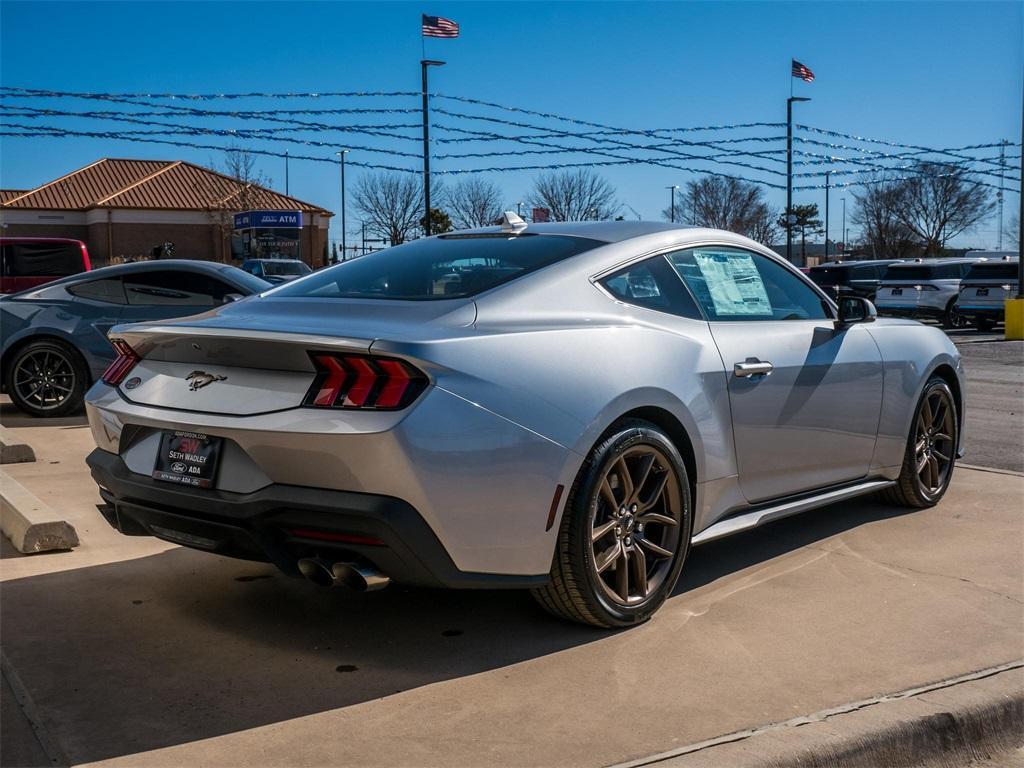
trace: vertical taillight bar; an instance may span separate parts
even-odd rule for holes
[[[140,358],[126,341],[120,339],[111,339],[111,344],[118,355],[105,371],[102,377],[102,381],[111,386],[117,386],[137,363]]]

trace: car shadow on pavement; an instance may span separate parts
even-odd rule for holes
[[[46,418],[38,417],[25,413],[5,397],[0,402],[0,424],[8,428],[53,426],[57,427],[80,426],[87,425],[88,421],[84,411],[61,417],[52,417]]]
[[[1,639],[5,654],[74,765],[199,740],[374,700],[418,687],[475,674],[610,638],[609,633],[556,620],[542,613],[527,593],[516,591],[444,591],[392,587],[371,595],[321,588],[284,576],[271,567],[178,548],[153,556],[4,582]],[[838,505],[695,549],[673,601],[687,599],[686,592],[849,529],[906,512],[871,502]]]

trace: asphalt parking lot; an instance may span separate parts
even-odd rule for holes
[[[94,486],[80,463],[92,440],[81,418],[46,424],[19,417],[4,403],[0,420],[35,447],[38,461],[4,468],[52,507],[64,510],[83,541],[74,552],[20,557],[3,541],[3,764],[88,764],[137,766],[350,764],[364,766],[609,765],[677,749],[709,739],[1017,662],[1024,656],[1024,476],[960,468],[944,502],[932,509],[911,513],[867,498],[843,503],[695,549],[674,596],[647,626],[612,634],[553,620],[519,592],[443,592],[392,587],[375,595],[316,589],[264,565],[215,557],[153,540],[116,535],[96,513]],[[1021,469],[1023,343],[979,342],[976,335],[958,341],[967,366],[971,400],[966,429],[969,464]],[[761,755],[782,743],[777,731],[756,742]]]

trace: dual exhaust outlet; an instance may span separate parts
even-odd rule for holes
[[[303,558],[298,561],[297,566],[302,575],[310,581],[322,587],[343,586],[359,592],[375,591],[385,588],[390,582],[390,578],[371,566],[360,563],[346,562],[330,562],[321,558]]]

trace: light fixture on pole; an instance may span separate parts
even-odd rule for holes
[[[345,174],[345,156],[350,150],[346,149],[335,153],[339,157],[340,163],[340,180],[341,202],[341,261],[346,261],[346,197]]]
[[[675,201],[676,190],[679,188],[678,185],[672,185],[672,186],[665,187],[670,190],[671,199],[670,208],[670,222],[675,224],[675,212],[676,208]]]
[[[792,167],[792,106],[794,102],[806,102],[812,100],[807,97],[798,97],[790,96],[787,100],[787,187],[786,218],[787,244],[786,253],[787,261],[792,262],[792,252],[793,228],[796,218],[793,213],[792,192],[792,178],[793,174]]]
[[[442,66],[446,63],[442,61],[422,59],[421,63],[422,97],[423,160],[424,210],[424,231],[426,236],[430,236],[431,232],[430,179],[429,148],[429,122],[428,89],[428,66]]]

